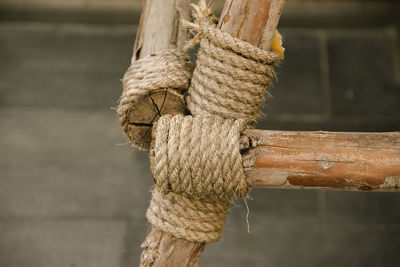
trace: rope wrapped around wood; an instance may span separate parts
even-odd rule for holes
[[[200,42],[196,65],[186,99],[188,108],[193,115],[216,115],[225,118],[242,119],[246,120],[253,125],[260,115],[260,107],[263,101],[267,88],[271,83],[271,78],[275,77],[274,66],[278,64],[280,60],[278,53],[261,49],[251,44],[234,37],[229,34],[218,29],[215,24],[215,18],[203,1],[199,6],[194,6],[195,23],[185,23],[191,30],[198,33],[188,45],[188,48]]]
[[[225,218],[232,196],[245,197],[249,190],[243,170],[239,146],[240,132],[247,127],[246,121],[241,119],[237,120],[225,119],[215,116],[197,116],[199,117],[177,115],[173,116],[165,115],[160,118],[155,131],[154,160],[151,164],[155,185],[151,202],[147,213],[147,217],[150,223],[162,230],[170,233],[177,237],[199,242],[211,242],[219,239],[223,231]]]
[[[199,6],[194,6],[195,23],[186,22],[187,26],[197,33],[189,46],[200,43],[197,62],[186,98],[188,108],[193,116],[162,116],[153,134],[155,137],[153,153],[154,160],[151,165],[155,186],[146,217],[153,226],[171,234],[176,237],[199,242],[208,242],[217,241],[222,235],[226,215],[232,197],[246,197],[249,189],[243,170],[239,145],[240,134],[245,128],[252,127],[259,115],[262,101],[271,77],[275,77],[273,67],[280,61],[277,53],[263,50],[221,31],[214,23],[216,20],[208,6],[201,0]]]
[[[140,149],[147,149],[150,148],[136,141],[135,137],[132,133],[131,128],[134,122],[129,121],[131,114],[135,105],[154,92],[158,90],[172,88],[184,93],[189,86],[193,68],[191,60],[186,53],[175,49],[171,49],[163,51],[158,54],[153,54],[133,62],[125,74],[122,81],[123,85],[123,91],[118,106],[117,111],[123,131],[130,140],[134,146]]]

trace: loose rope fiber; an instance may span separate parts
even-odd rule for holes
[[[240,132],[246,128],[247,124],[245,120],[224,119],[216,116],[203,116],[195,117],[178,115],[174,116],[166,115],[161,117],[155,130],[154,160],[151,165],[155,186],[152,199],[147,213],[147,217],[150,223],[162,230],[171,233],[177,237],[199,242],[209,242],[218,240],[222,234],[226,215],[232,196],[245,197],[249,190],[243,170],[239,146]]]
[[[278,64],[280,56],[276,52],[266,51],[259,48],[232,36],[218,29],[214,23],[215,19],[203,2],[200,6],[195,6],[194,15],[197,23],[185,23],[191,30],[197,33],[189,47],[199,42],[200,44],[196,65],[186,99],[188,108],[193,115],[217,115],[224,118],[245,119],[250,124],[254,124],[260,113],[260,107],[267,89],[271,82],[270,78],[275,77],[274,66]]]
[[[144,97],[151,95],[155,91],[160,89],[175,88],[183,94],[189,86],[193,68],[189,57],[183,52],[171,49],[163,51],[158,54],[154,54],[147,56],[132,63],[125,74],[122,81],[123,85],[123,90],[117,110],[117,113],[120,118],[120,123],[124,132],[130,140],[134,146],[140,149],[149,149],[137,141],[131,131],[132,125],[130,122],[130,117],[136,105],[142,101]]]
[[[246,197],[250,189],[244,174],[239,145],[240,133],[246,128],[252,127],[259,116],[260,108],[266,89],[274,75],[274,66],[280,61],[277,53],[263,50],[221,31],[215,24],[216,19],[203,0],[198,6],[194,6],[195,23],[185,23],[192,31],[197,33],[189,46],[200,43],[196,66],[186,98],[188,108],[193,116],[167,115],[161,117],[153,133],[155,137],[151,167],[155,184],[151,202],[146,214],[148,220],[155,227],[176,237],[198,242],[208,242],[217,241],[222,235],[226,215],[233,197]]]

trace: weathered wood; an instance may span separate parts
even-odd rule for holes
[[[135,43],[133,51],[132,62],[149,55],[158,53],[163,50],[173,48],[182,48],[187,38],[187,32],[182,25],[181,19],[190,20],[190,12],[189,8],[190,0],[143,0],[143,7]],[[155,91],[148,95],[144,96],[132,110],[130,114],[130,129],[131,135],[135,137],[135,141],[144,147],[149,147],[151,140],[151,131],[153,123],[157,121],[162,114],[184,114],[186,110],[183,93],[173,88],[167,88]]]
[[[133,51],[132,62],[145,56],[170,48],[182,48],[187,38],[187,34],[181,23],[181,19],[190,20],[190,12],[189,8],[190,0],[144,0],[138,31]],[[172,236],[157,229],[152,228],[148,233],[142,245],[143,249],[140,266],[146,267],[153,266],[196,266],[204,247],[204,243],[190,242],[183,239],[177,239]],[[131,114],[130,121],[134,127],[132,127],[133,132],[137,138],[147,145],[151,143],[151,134],[152,126],[162,114],[184,114],[186,110],[184,99],[182,93],[172,88],[158,91],[149,96],[145,97]]]
[[[221,16],[219,23],[221,29],[238,38],[247,38],[253,35],[258,37],[247,41],[264,49],[269,49],[270,45],[261,42],[263,35],[268,35],[267,31],[271,31],[270,35],[273,36],[275,29],[272,25],[277,25],[283,4],[283,0],[253,1],[238,0],[233,2],[238,5],[227,4],[234,1],[226,0],[223,14],[230,14],[230,18],[234,18],[241,12],[245,15],[239,20],[233,19],[228,25],[228,20],[225,25],[221,21],[225,17]],[[141,266],[175,266],[180,267],[193,266],[197,266],[201,255],[206,243],[193,242],[181,239],[177,239],[168,234],[162,232],[153,228],[148,234],[142,246],[145,248],[141,258]],[[150,152],[150,160],[154,160],[152,149]],[[232,29],[240,28],[241,30],[234,33]],[[276,8],[276,3],[280,4],[279,8]],[[270,9],[270,6],[274,6],[274,9]],[[253,16],[258,18],[254,21]],[[240,27],[241,23],[245,26]],[[238,35],[239,32],[243,35]]]
[[[361,191],[400,191],[400,132],[378,133],[355,133],[333,132],[302,132],[255,130],[245,130],[242,137],[242,146],[245,151],[242,155],[243,163],[246,175],[253,187],[302,189],[303,188],[350,190]]]
[[[189,267],[198,265],[201,255],[205,247],[204,243],[193,242],[182,239],[175,238],[170,234],[166,233],[154,228],[152,228],[148,234],[145,241],[142,246],[146,246],[141,256],[141,266],[151,267],[172,266],[170,267],[177,266]]]
[[[269,49],[276,30],[285,0],[255,0],[241,1],[227,0],[224,5],[218,25],[220,29],[231,34],[233,36],[257,46],[262,49],[268,50]]]
[[[243,132],[240,139],[240,146],[245,174],[250,186],[257,188],[304,189],[323,189],[361,191],[400,191],[400,132],[370,133],[337,132],[315,131],[281,131],[248,129]],[[154,150],[152,149],[150,155],[150,162],[154,160]]]

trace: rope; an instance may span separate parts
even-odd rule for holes
[[[246,196],[249,189],[244,175],[239,147],[240,132],[246,128],[246,121],[242,120],[223,119],[216,116],[209,117],[201,116],[195,117],[178,115],[174,116],[166,115],[161,117],[155,130],[154,160],[151,165],[155,186],[152,199],[147,213],[147,217],[150,223],[162,230],[171,233],[177,237],[199,242],[208,242],[217,240],[222,234],[226,213],[229,207],[229,202],[233,196],[242,197]]]
[[[254,124],[260,113],[260,107],[267,89],[271,82],[270,78],[275,77],[274,67],[279,61],[279,56],[276,52],[266,51],[259,48],[237,38],[233,37],[227,33],[220,30],[213,23],[214,19],[206,9],[205,5],[195,6],[194,15],[197,23],[185,23],[189,28],[198,33],[188,47],[194,46],[198,41],[200,44],[196,65],[186,99],[188,108],[193,115],[217,115],[224,118],[245,119],[250,124]]]
[[[153,226],[165,232],[170,233],[177,238],[183,238],[190,241],[201,242],[210,242],[218,240],[222,236],[226,214],[229,207],[229,202],[208,202],[191,199],[179,194],[172,193],[164,194],[155,189],[152,192],[152,197],[149,208],[147,209],[146,216],[148,220]]]
[[[135,140],[135,136],[131,130],[133,126],[130,122],[130,117],[136,106],[144,97],[149,96],[154,92],[161,89],[174,88],[182,93],[187,90],[189,85],[192,71],[192,64],[189,57],[183,52],[176,50],[167,50],[155,55],[153,54],[136,61],[129,67],[122,80],[123,86],[123,91],[118,106],[117,111],[123,131],[132,142],[133,146],[142,149],[148,149],[149,147]]]
[[[197,62],[186,97],[187,105],[193,116],[171,115],[162,116],[158,122],[154,134],[155,140],[151,167],[155,184],[150,205],[146,214],[148,221],[155,227],[176,237],[198,242],[208,242],[217,241],[222,235],[226,215],[233,197],[246,197],[250,189],[244,175],[239,146],[240,133],[246,128],[251,127],[259,116],[260,108],[267,86],[271,83],[270,78],[275,76],[273,67],[278,63],[279,57],[277,53],[265,51],[219,30],[215,25],[216,19],[202,0],[199,6],[194,6],[195,23],[185,23],[196,35],[188,46],[191,47],[200,42]]]

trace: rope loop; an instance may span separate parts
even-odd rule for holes
[[[240,133],[246,128],[246,121],[242,120],[223,119],[216,116],[197,116],[199,117],[176,115],[164,115],[160,119],[155,130],[154,159],[151,165],[154,180],[157,187],[161,192],[166,193],[172,192],[190,197],[197,200],[220,201],[230,200],[233,196],[242,197],[246,196],[249,190],[246,181],[242,166],[242,161],[239,146]]]
[[[200,116],[196,117],[177,115],[165,115],[160,118],[155,129],[154,159],[151,165],[155,186],[152,199],[147,214],[148,220],[155,226],[164,231],[170,232],[177,237],[199,242],[209,242],[218,240],[222,234],[226,214],[229,208],[229,203],[233,197],[243,197],[247,196],[249,189],[243,169],[239,146],[240,133],[248,126],[245,120],[224,119],[216,116]]]
[[[211,202],[196,200],[189,197],[171,192],[166,194],[159,191],[157,187],[152,190],[152,198],[146,213],[146,217],[152,225],[163,231],[171,234],[178,238],[183,238],[190,241],[201,242],[214,242],[220,239],[222,235],[224,227],[226,214],[229,209],[229,203],[221,201],[219,202]]]

